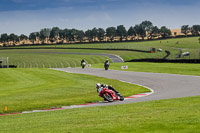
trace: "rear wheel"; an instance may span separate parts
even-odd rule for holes
[[[104,99],[109,102],[113,102],[113,99],[111,95],[112,94],[106,93],[104,94],[103,95]]]

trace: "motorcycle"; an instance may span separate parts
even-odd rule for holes
[[[105,63],[104,66],[105,70],[108,70],[109,66],[109,62]]]
[[[83,62],[81,65],[83,69],[85,68],[86,64],[86,62]]]
[[[119,93],[116,94],[115,92],[106,88],[103,88],[100,94],[100,96],[104,98],[105,101],[112,102],[115,100],[118,100],[123,101],[124,99],[124,97]]]

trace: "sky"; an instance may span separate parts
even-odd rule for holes
[[[183,25],[189,25],[200,24],[200,19],[199,15],[200,11],[200,0],[0,0],[0,34],[6,33],[9,34],[14,33],[18,35],[23,34],[28,35],[32,32],[37,32],[44,28],[58,27],[62,29],[67,28],[69,29],[74,28],[86,31],[87,29],[98,28],[105,28],[112,26],[124,25],[128,31],[129,26],[135,26],[143,21],[148,20],[152,22],[154,26],[166,26],[171,29],[179,29]]]

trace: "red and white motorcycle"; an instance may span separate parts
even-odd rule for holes
[[[118,100],[123,101],[124,99],[124,97],[119,93],[116,94],[114,91],[110,90],[105,87],[104,87],[101,92],[100,95],[100,96],[104,98],[105,101],[112,102],[115,100]]]

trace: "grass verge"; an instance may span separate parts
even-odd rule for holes
[[[143,132],[154,133],[165,133],[171,132],[178,133],[189,132],[193,133],[195,132],[199,132],[200,126],[200,116],[199,109],[200,111],[199,101],[200,97],[191,97],[187,98],[184,98],[155,101],[140,103],[99,107],[84,108],[67,110],[47,112],[27,114],[23,114],[6,116],[1,117],[0,122],[1,132],[66,132],[71,133],[76,132],[99,132],[97,133],[106,132],[134,132],[139,133]]]
[[[102,98],[98,97],[95,86],[97,82],[108,84],[112,84],[115,88],[125,96],[129,96],[133,94],[141,93],[149,91],[143,87],[131,84],[109,79],[93,76],[84,75],[78,74],[73,74],[54,70],[46,69],[26,69],[20,68],[22,69],[0,69],[0,77],[2,77],[0,81],[0,113],[5,113],[26,111],[36,109],[42,109],[54,107],[59,107],[63,105],[71,105],[82,104],[88,102],[93,102],[103,100]],[[6,106],[8,107],[8,111],[4,112],[4,108]]]
[[[189,75],[193,75],[200,76],[200,64],[196,64],[176,63],[156,63],[138,62],[131,62],[127,63],[111,63],[110,67],[108,68],[110,69],[126,71],[147,72],[160,73],[163,73],[176,74]],[[103,65],[101,64],[95,64],[91,66],[94,68],[103,68]],[[128,67],[128,69],[121,69],[121,66],[125,66],[126,64]]]

